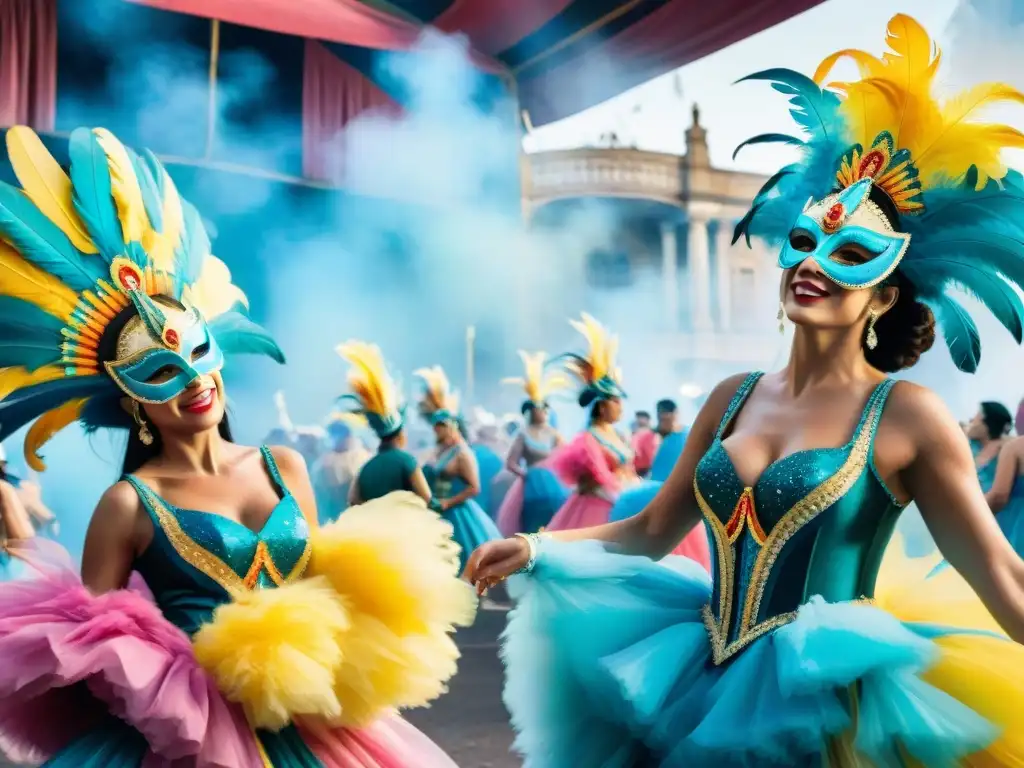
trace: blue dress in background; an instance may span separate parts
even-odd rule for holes
[[[476,459],[480,484],[480,492],[475,500],[483,510],[492,518],[496,517],[497,507],[492,497],[492,489],[493,481],[503,469],[504,463],[501,457],[490,447],[481,443],[475,443],[471,447]]]
[[[667,434],[662,440],[651,466],[650,479],[654,481],[664,482],[670,474],[683,450],[688,433],[687,429]]]
[[[453,528],[452,538],[460,545],[460,564],[463,569],[470,554],[479,546],[488,541],[503,538],[494,522],[474,499],[470,499],[441,513]],[[460,477],[454,476],[446,470],[453,460],[462,450],[471,450],[464,444],[458,444],[444,451],[432,462],[424,466],[423,470],[435,498],[439,501],[452,498],[460,493],[467,487],[465,481]]]

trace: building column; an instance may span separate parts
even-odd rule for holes
[[[675,222],[662,222],[661,227],[662,257],[662,278],[664,289],[664,299],[667,330],[672,331],[678,330],[679,324],[679,267],[677,229]]]
[[[699,214],[695,215],[691,209],[689,216],[687,250],[688,278],[691,297],[692,328],[696,331],[710,331],[713,327],[710,298],[711,289],[708,218]]]
[[[718,327],[721,331],[726,332],[730,331],[732,314],[731,299],[732,295],[730,251],[732,247],[731,241],[733,228],[732,222],[720,220],[717,227],[715,261],[715,271],[717,295]]]

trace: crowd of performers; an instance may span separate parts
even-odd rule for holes
[[[0,184],[0,441],[26,426],[25,458],[33,472],[45,469],[39,449],[72,422],[127,434],[122,479],[106,491],[92,515],[79,572],[43,548],[24,494],[3,481],[5,581],[0,584],[0,747],[15,762],[72,768],[251,768],[439,768],[453,761],[398,713],[435,700],[457,669],[455,630],[474,621],[478,596],[505,582],[513,603],[502,638],[506,704],[517,732],[515,747],[531,768],[867,766],[1020,766],[1024,758],[1024,570],[1017,527],[1021,446],[1006,408],[989,402],[962,428],[930,390],[890,376],[912,367],[940,335],[961,371],[976,371],[982,346],[975,320],[949,289],[967,289],[1021,343],[1024,322],[1024,179],[1002,161],[1003,149],[1024,147],[1024,132],[980,121],[977,108],[1024,97],[1006,84],[983,84],[941,101],[932,94],[940,54],[915,20],[898,14],[889,23],[884,57],[847,49],[827,58],[812,77],[780,68],[751,75],[787,97],[802,135],[764,134],[745,143],[792,145],[800,157],[767,181],[734,234],[777,246],[782,274],[778,320],[794,324],[791,358],[780,372],[733,375],[713,388],[684,437],[667,402],[660,404],[658,428],[619,433],[624,397],[613,337],[589,316],[576,323],[587,344],[548,363],[525,354],[523,422],[505,452],[494,431],[470,446],[455,394],[439,368],[421,369],[422,398],[409,416],[379,348],[359,341],[339,347],[351,370],[337,417],[322,431],[291,426],[281,398],[282,431],[272,446],[246,447],[233,441],[221,371],[231,354],[259,354],[283,364],[281,348],[248,315],[246,300],[212,252],[200,218],[153,154],[130,150],[104,129],[79,129],[69,136],[70,166],[61,168],[29,129],[9,129],[6,142],[21,189]],[[572,383],[589,420],[585,430],[563,441],[549,421],[548,397]],[[908,558],[893,531],[900,513],[914,502],[938,545],[932,557]],[[416,457],[407,434],[415,417],[431,424],[435,444]],[[841,59],[853,59],[859,77],[833,83],[830,72]],[[372,457],[353,440],[364,422],[379,442]]]

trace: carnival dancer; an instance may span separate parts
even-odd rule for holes
[[[496,518],[497,512],[504,495],[501,488],[495,488],[495,482],[501,475],[504,465],[501,456],[505,452],[497,426],[497,416],[479,407],[475,407],[468,428],[469,434],[466,438],[475,457],[478,469],[480,490],[476,501],[492,520]],[[496,500],[495,490],[499,490],[499,496]]]
[[[615,363],[618,340],[591,316],[583,313],[581,321],[570,321],[573,327],[585,337],[589,348],[585,355],[570,353],[555,359],[565,363],[567,369],[582,385],[577,399],[580,406],[589,409],[589,426],[553,456],[549,466],[564,483],[575,489],[552,519],[548,529],[553,530],[580,528],[606,523],[610,509],[621,490],[639,482],[632,465],[632,454],[628,440],[616,430],[615,425],[622,416],[622,399],[626,396],[620,385],[621,374]]]
[[[6,472],[7,463],[3,447],[0,445],[0,583],[26,576],[32,570],[29,564],[30,550],[29,546],[36,534],[31,518],[15,486]]]
[[[342,412],[331,413],[325,428],[327,448],[312,466],[311,475],[320,523],[325,524],[334,520],[348,507],[353,484],[361,469],[372,456],[356,432],[358,428],[369,426],[360,414]]]
[[[348,383],[351,393],[339,397],[339,404],[352,403],[380,440],[377,455],[365,463],[352,484],[349,500],[351,504],[356,505],[379,498],[396,491],[406,491],[414,493],[433,509],[440,512],[440,506],[434,501],[427,481],[417,459],[405,450],[407,443],[405,428],[405,406],[400,389],[390,375],[379,346],[353,340],[336,347],[338,354],[352,366],[348,376]]]
[[[452,392],[446,375],[439,365],[414,372],[424,383],[424,391],[418,410],[432,425],[435,433],[436,445],[431,459],[423,469],[444,518],[451,523],[454,539],[461,549],[460,557],[463,567],[473,549],[485,542],[502,538],[494,522],[474,500],[479,490],[479,478],[475,457],[463,436],[460,424],[458,396]]]
[[[965,426],[964,431],[970,441],[975,460],[976,469],[983,491],[988,492],[994,482],[998,460],[1001,452],[1008,440],[1008,436],[1012,426],[1013,418],[1007,408],[1000,403],[992,401],[987,401],[980,404],[979,410]]]
[[[0,322],[4,329],[4,396],[0,403],[0,440],[29,423],[24,452],[32,469],[44,469],[38,450],[60,428],[79,420],[87,431],[108,428],[128,431],[123,480],[106,491],[92,517],[84,548],[81,579],[65,570],[0,586],[0,743],[55,768],[123,768],[160,765],[296,768],[416,768],[454,764],[424,736],[393,714],[397,708],[420,705],[438,695],[456,667],[451,625],[472,621],[474,597],[456,576],[457,559],[445,524],[413,494],[397,494],[350,511],[337,522],[319,529],[306,465],[293,449],[248,448],[232,442],[220,369],[230,353],[255,353],[284,361],[276,343],[247,317],[244,297],[215,257],[197,211],[178,196],[170,176],[151,153],[135,154],[104,129],[78,129],[70,135],[70,179],[29,129],[13,127],[7,135],[10,158],[23,189],[0,186],[0,270]],[[133,570],[142,575],[155,602],[127,587]]]
[[[678,415],[678,405],[672,399],[663,399],[656,403],[658,446],[651,468],[650,477],[653,481],[663,482],[668,478],[685,445],[687,430],[679,424]]]
[[[768,135],[751,141],[797,144],[802,158],[771,178],[736,229],[780,246],[781,313],[796,325],[789,362],[780,373],[733,376],[716,387],[696,418],[682,456],[656,499],[638,516],[608,526],[495,542],[475,553],[466,572],[481,588],[521,567],[528,572],[505,633],[506,701],[530,768],[802,766],[1015,766],[1024,761],[1024,605],[1024,564],[999,530],[980,490],[967,442],[937,395],[886,374],[908,368],[932,345],[937,323],[958,367],[973,372],[981,349],[977,326],[947,290],[967,286],[1021,341],[1024,311],[1014,286],[1024,285],[1024,185],[1002,164],[1001,149],[1024,145],[1024,134],[1011,127],[978,123],[975,107],[1024,96],[1006,85],[986,84],[940,103],[931,94],[939,53],[916,21],[899,14],[890,21],[884,58],[846,49],[824,61],[813,79],[779,68],[753,75],[788,96],[805,138]],[[931,577],[891,567],[880,581],[877,568],[900,511],[913,498],[952,567]],[[703,518],[715,537],[713,579],[687,561],[652,563]],[[855,59],[862,79],[820,87],[841,58]]]
[[[523,377],[505,379],[504,383],[520,385],[528,396],[520,407],[525,423],[514,439],[505,464],[506,469],[517,478],[506,495],[497,516],[498,529],[506,536],[521,532],[535,532],[548,525],[554,515],[568,499],[569,491],[545,464],[555,450],[564,444],[561,434],[549,424],[549,396],[568,387],[570,383],[564,376],[555,374],[545,376],[545,352],[530,353],[519,351],[525,369]]]

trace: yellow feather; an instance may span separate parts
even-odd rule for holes
[[[518,353],[524,365],[525,373],[524,377],[507,378],[502,380],[502,383],[520,385],[531,402],[544,402],[551,393],[566,388],[571,384],[566,377],[557,374],[545,376],[544,367],[547,356],[545,352],[530,353],[520,349]]]
[[[145,246],[155,271],[175,274],[174,252],[180,241],[181,233],[184,227],[182,206],[179,194],[170,176],[164,169],[160,168],[164,193],[162,204],[162,219],[163,231],[158,233],[150,227]]]
[[[617,350],[617,338],[611,335],[597,320],[587,313],[582,313],[581,321],[569,320],[572,327],[582,334],[587,341],[589,349],[585,357],[589,364],[591,370],[585,373],[594,382],[606,376],[615,376],[615,358]],[[583,373],[574,371],[578,376]]]
[[[0,241],[0,282],[3,286],[3,294],[27,301],[54,316],[68,322],[78,302],[78,295],[57,278],[30,263],[6,243]]]
[[[434,410],[444,409],[456,414],[458,410],[458,397],[451,393],[448,379],[441,366],[434,366],[430,368],[424,368],[414,371],[414,375],[423,379],[426,387],[425,402]]]
[[[62,367],[54,365],[47,365],[33,371],[29,371],[23,367],[11,367],[0,369],[0,400],[4,399],[13,392],[28,386],[58,379],[65,375]]]
[[[826,57],[813,76],[816,82],[823,83],[837,62],[849,58],[857,65],[861,79],[855,82],[832,82],[827,85],[845,96],[842,106],[853,140],[867,148],[883,130],[892,135],[897,148],[909,150],[924,188],[939,181],[960,178],[972,165],[978,168],[978,189],[982,188],[990,178],[1002,179],[1007,169],[1001,158],[1002,149],[1024,147],[1024,134],[1013,127],[980,123],[977,116],[983,108],[1002,102],[1024,103],[1024,94],[1004,83],[981,84],[941,102],[932,91],[941,56],[938,49],[921,25],[909,16],[897,14],[890,21],[887,30],[888,50],[879,58],[863,51],[846,49]]]
[[[89,254],[98,252],[72,202],[72,185],[69,178],[45,147],[35,132],[26,126],[13,126],[7,131],[6,142],[10,163],[25,193],[38,209],[64,233],[79,251]]]
[[[45,413],[36,420],[28,431],[24,443],[24,455],[27,463],[31,469],[40,472],[45,471],[46,466],[38,452],[40,447],[50,440],[56,433],[78,419],[87,400],[86,397],[69,401],[58,407]]]
[[[194,284],[185,287],[182,293],[183,301],[199,309],[208,320],[229,311],[237,302],[248,307],[248,300],[244,293],[232,283],[230,271],[224,262],[210,253],[204,260],[200,275]]]
[[[382,416],[395,412],[398,408],[398,395],[397,388],[389,376],[379,347],[360,341],[350,341],[336,347],[336,352],[354,367],[348,374],[348,383],[354,394],[360,399],[362,406],[367,412]]]
[[[124,241],[142,243],[146,233],[150,228],[148,216],[146,212],[140,187],[130,159],[123,145],[107,129],[97,128],[93,130],[107,158],[110,175],[112,196],[117,207]]]

